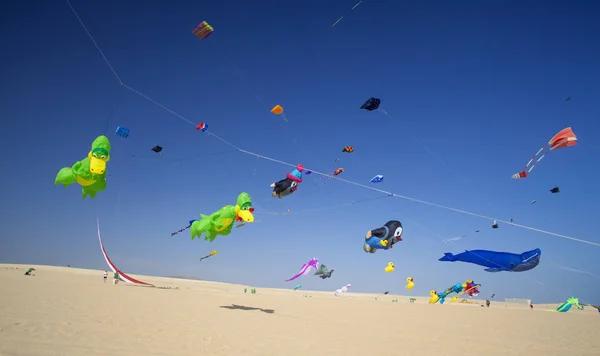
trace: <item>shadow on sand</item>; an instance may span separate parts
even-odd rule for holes
[[[220,308],[222,308],[234,310],[247,310],[245,311],[254,310],[260,310],[260,311],[265,313],[272,314],[276,311],[272,309],[265,309],[253,307],[244,306],[232,304],[233,305],[224,306],[220,306]]]

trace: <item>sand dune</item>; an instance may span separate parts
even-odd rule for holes
[[[256,294],[243,293],[245,286],[211,282],[144,276],[131,276],[169,289],[133,286],[123,283],[112,285],[111,278],[103,284],[102,271],[46,266],[0,265],[0,355],[128,355],[236,355],[287,356],[312,354],[333,356],[430,355],[440,356],[465,354],[486,355],[577,355],[600,355],[600,314],[593,308],[565,313],[549,313],[543,309],[556,309],[556,304],[545,307],[537,304],[535,309],[505,307],[504,303],[495,303],[489,308],[466,304],[428,305],[426,297],[418,298],[415,303],[408,303],[409,297],[385,296],[351,293],[336,298],[332,293],[259,288]],[[29,277],[23,275],[27,267],[36,267],[36,276]]]

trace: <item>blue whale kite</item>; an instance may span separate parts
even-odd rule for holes
[[[537,247],[536,249],[517,254],[484,250],[478,250],[466,251],[457,255],[451,253],[447,253],[438,261],[446,261],[453,262],[457,261],[470,263],[486,267],[485,271],[490,272],[499,272],[503,271],[516,272],[522,272],[530,270],[534,268],[539,264],[541,255],[541,250]]]

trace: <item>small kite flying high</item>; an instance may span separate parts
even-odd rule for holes
[[[577,144],[577,138],[570,127],[564,129],[559,132],[531,158],[521,172],[517,173],[512,176],[513,179],[519,179],[528,177],[528,176],[535,167],[550,151],[562,148],[573,146]],[[545,152],[540,156],[540,155],[544,150]],[[546,152],[545,150],[548,148]],[[541,156],[538,158],[536,157]]]
[[[360,108],[365,110],[372,111],[378,109],[380,105],[381,101],[380,99],[372,97],[373,98],[368,99]]]

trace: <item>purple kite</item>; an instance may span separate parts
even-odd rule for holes
[[[315,258],[313,258],[303,265],[298,273],[292,277],[286,280],[287,281],[285,282],[294,280],[301,276],[308,274],[311,272],[313,268],[318,270],[318,260]]]

